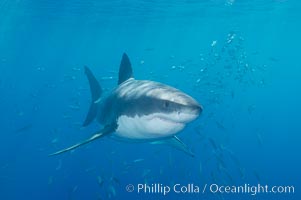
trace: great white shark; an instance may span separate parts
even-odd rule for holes
[[[92,98],[90,108],[82,126],[87,126],[96,119],[104,127],[98,131],[91,137],[79,143],[49,155],[57,155],[65,152],[70,151],[83,145],[105,136],[110,136],[128,141],[140,142],[149,142],[155,144],[166,143],[193,156],[193,154],[187,146],[177,137],[177,133],[184,129],[185,125],[194,120],[199,116],[203,109],[202,107],[194,98],[175,88],[161,83],[147,80],[138,80],[134,79],[131,63],[126,53],[124,53],[120,64],[119,73],[118,85],[106,98],[102,99],[102,88],[89,68],[85,66],[85,73],[89,82]]]

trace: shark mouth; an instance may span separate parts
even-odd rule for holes
[[[155,116],[151,119],[157,119],[163,122],[175,125],[184,125],[184,123],[175,121],[175,120],[168,119],[165,117],[159,116]]]

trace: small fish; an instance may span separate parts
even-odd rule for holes
[[[236,166],[240,167],[241,165],[240,161],[239,160],[234,154],[232,151],[225,148],[223,149],[228,152],[228,154],[233,162],[237,165]]]
[[[144,161],[146,159],[140,158],[138,159],[136,159],[132,162],[135,163],[136,163]]]
[[[112,195],[112,197],[115,197],[116,195],[116,190],[113,185],[109,185],[108,189],[108,193]]]
[[[232,6],[234,4],[235,0],[227,0],[226,3],[227,6]]]
[[[58,142],[58,138],[57,137],[51,140],[52,145],[53,144],[57,143]]]
[[[63,114],[62,118],[65,119],[69,119],[73,117],[71,115]]]
[[[62,166],[62,160],[60,159],[56,168],[56,170],[60,170]]]
[[[75,71],[81,71],[81,69],[79,68],[73,67],[72,70]]]
[[[215,151],[218,149],[218,148],[215,142],[212,138],[209,137],[208,140],[211,145]]]
[[[196,125],[198,126],[194,127],[194,130],[196,133],[200,138],[200,140],[204,140],[206,137],[205,132],[200,130],[201,128],[202,130],[201,125]]]
[[[164,172],[163,167],[160,167],[160,173],[159,171],[160,175],[163,175]]]
[[[115,177],[111,177],[110,180],[110,181],[119,185],[120,185],[120,181]]]
[[[148,175],[150,174],[151,170],[150,169],[146,169],[143,171],[142,178],[144,178]]]
[[[200,160],[199,168],[200,176],[204,175],[203,174],[203,169],[202,162]]]
[[[173,70],[177,69],[181,71],[185,69],[185,66],[180,65],[178,66],[172,65],[174,66],[171,66],[172,71]]]
[[[10,165],[7,163],[2,166],[1,165],[1,169],[5,169]]]
[[[30,96],[33,98],[37,98],[38,96],[39,95],[35,93],[31,93]]]
[[[234,39],[236,35],[237,34],[231,33],[229,33],[228,36],[227,40],[227,44],[230,44]]]
[[[221,167],[226,168],[226,165],[223,159],[221,154],[219,153],[220,154],[216,154],[215,156],[220,166],[223,166]]]
[[[231,98],[234,99],[235,95],[234,91],[232,89],[231,94]]]
[[[131,163],[127,163],[126,161],[124,162],[123,163],[125,172],[127,172],[132,166],[132,164]]]
[[[53,84],[46,83],[45,86],[48,88],[52,88],[50,89],[57,88],[57,85]]]
[[[255,134],[257,135],[257,140],[260,147],[262,147],[263,143],[262,136],[262,134],[260,133]]]
[[[274,57],[269,57],[269,60],[273,62],[278,62],[280,60]]]
[[[104,180],[101,176],[97,176],[97,181],[99,186],[102,187],[104,182]]]
[[[170,67],[172,68],[170,69],[176,69],[176,66],[174,65]]]
[[[80,106],[74,105],[69,105],[68,107],[72,109],[73,110],[79,110],[80,108]]]
[[[32,124],[28,124],[24,126],[16,130],[15,129],[15,133],[19,133],[23,132],[28,131],[31,129],[32,129],[33,125]]]
[[[252,114],[256,107],[255,105],[250,105],[249,104],[248,109],[249,114]]]
[[[239,169],[239,173],[242,180],[246,179],[245,178],[245,168],[240,167]]]
[[[263,79],[259,81],[259,86],[265,86],[266,84],[265,80]]]
[[[143,183],[147,185],[151,182],[147,179],[149,178],[144,178],[144,182]]]
[[[43,67],[37,67],[37,71],[45,71],[45,68]]]
[[[226,175],[226,176],[228,180],[228,182],[229,180],[231,184],[234,184],[234,180],[230,173],[229,173],[227,169],[221,166],[220,169],[221,172],[225,175]]]
[[[263,66],[259,65],[261,66],[257,66],[257,69],[261,71],[267,71],[267,65],[261,65]]]
[[[255,170],[253,170],[253,173],[259,183],[261,182],[261,179],[257,171]]]
[[[226,69],[232,69],[233,66],[230,64],[228,64],[223,67]]]
[[[98,195],[97,198],[97,200],[103,200],[102,196],[100,195]]]
[[[71,192],[73,193],[77,191],[78,187],[77,185],[73,187]]]
[[[68,75],[64,75],[64,79],[67,80],[76,80],[76,76]]]
[[[49,176],[48,181],[48,185],[51,185],[53,182],[53,176]]]
[[[217,41],[215,39],[213,42],[212,40],[211,47],[214,47],[217,43]]]
[[[32,109],[35,113],[36,112],[41,108],[37,105],[34,105]]]
[[[72,126],[76,128],[82,128],[82,123],[80,122],[75,122],[71,124],[73,125]]]
[[[217,182],[217,177],[215,173],[213,172],[212,171],[210,175],[213,182]]]
[[[112,70],[107,70],[108,73],[113,74],[118,74],[118,71]]]
[[[96,169],[96,168],[97,167],[94,166],[90,167],[86,169],[85,168],[85,172],[88,172],[86,173],[93,171],[97,170]]]
[[[108,77],[102,77],[99,79],[104,80],[113,80],[115,78],[111,76],[106,76]]]
[[[225,129],[224,125],[217,121],[215,121],[215,122],[217,126],[217,128],[219,128],[221,130],[226,131],[226,127]]]
[[[173,157],[171,152],[170,150],[168,160],[169,162],[169,166],[172,167],[174,166],[174,162]]]

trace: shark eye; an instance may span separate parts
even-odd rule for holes
[[[170,104],[169,101],[165,101],[164,103],[164,107],[167,108],[168,108]]]

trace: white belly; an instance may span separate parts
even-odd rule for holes
[[[157,139],[166,137],[174,135],[180,131],[185,127],[185,124],[181,123],[172,122],[172,121],[165,120],[161,118],[150,115],[139,117],[137,116],[133,117],[129,117],[124,115],[120,117],[119,117],[117,121],[118,127],[116,130],[115,135],[119,137],[130,139],[141,140],[146,140]]]

